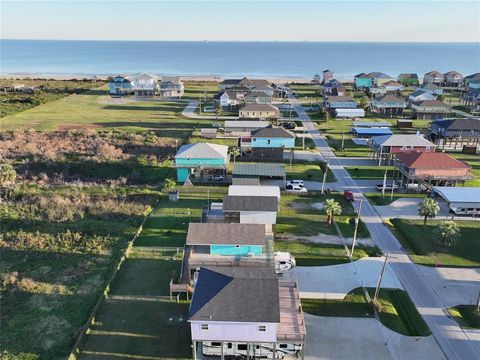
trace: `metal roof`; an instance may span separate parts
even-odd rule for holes
[[[175,158],[187,158],[212,159],[212,158],[216,159],[220,158],[225,159],[228,157],[228,146],[216,144],[206,143],[197,143],[193,144],[182,145],[175,156]]]
[[[352,129],[352,133],[354,133],[358,135],[388,135],[393,134],[392,130],[389,128],[383,127],[385,128],[379,127],[374,127],[376,128],[370,127],[353,127]]]
[[[442,187],[434,186],[433,191],[437,193],[449,203],[453,202],[474,203],[480,203],[480,187]]]
[[[254,120],[252,121],[244,121],[235,120],[231,121],[225,121],[225,128],[258,128],[258,129],[266,127],[270,125],[271,124],[267,121]]]
[[[239,185],[230,185],[228,189],[228,195],[233,196],[275,196],[280,199],[280,188],[277,186],[273,186]]]
[[[189,321],[203,321],[207,322],[216,321],[280,323],[280,308],[278,280],[273,267],[211,267],[209,268],[201,268],[199,274],[189,312]]]
[[[208,245],[212,244],[231,245],[263,245],[266,243],[265,236],[265,226],[261,224],[220,223],[189,223],[188,232],[186,242],[187,245]]]
[[[232,196],[228,195],[224,197],[223,206],[223,211],[255,211],[276,212],[278,211],[279,203],[279,199],[275,196]]]
[[[429,141],[422,137],[414,134],[394,134],[390,135],[377,136],[372,137],[372,142],[380,146],[426,146],[435,147],[435,145]]]
[[[232,172],[233,176],[253,176],[276,177],[285,177],[285,171],[284,164],[262,163],[237,163],[234,168]]]
[[[387,122],[369,122],[353,121],[353,127],[391,127],[392,125],[391,123]]]

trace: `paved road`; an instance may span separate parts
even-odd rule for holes
[[[447,357],[452,360],[474,360],[480,358],[480,352],[457,323],[444,312],[445,306],[417,267],[408,256],[398,241],[383,223],[381,218],[359,190],[356,183],[342,166],[338,164],[337,158],[295,97],[289,93],[289,99],[303,123],[312,136],[313,140],[323,156],[327,160],[339,183],[355,191],[357,197],[364,197],[361,219],[365,222],[373,240],[382,251],[389,254],[389,262],[394,272],[404,287],[408,292],[412,300],[427,323],[435,338]]]

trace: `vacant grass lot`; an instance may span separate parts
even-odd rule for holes
[[[405,291],[401,290],[381,289],[379,295],[379,305],[377,308],[380,320],[384,326],[398,333],[409,336],[427,336],[431,334],[426,324],[421,317],[416,308]],[[368,303],[362,289],[358,288],[353,290],[342,300],[318,299],[302,299],[302,306],[305,312],[315,315],[320,316],[353,317],[373,317],[373,312],[372,305]],[[368,288],[369,295],[372,299],[375,288]]]
[[[91,312],[126,245],[141,222],[148,203],[153,203],[156,198],[155,194],[136,188],[118,190],[109,187],[95,186],[83,186],[41,187],[37,185],[10,188],[12,200],[9,196],[0,203],[1,230],[0,245],[2,264],[1,307],[0,348],[6,352],[1,355],[11,359],[51,359],[66,358],[80,329]]]
[[[455,244],[447,248],[439,244],[435,231],[440,223],[438,220],[428,221],[427,225],[423,225],[423,221],[399,219],[392,219],[391,221],[402,245],[410,251],[413,261],[419,264],[431,266],[477,267],[480,266],[480,247],[478,241],[479,238],[480,222],[476,221],[455,221],[460,229],[460,237]]]
[[[394,166],[350,166],[345,168],[353,179],[365,180],[378,179],[383,180],[385,174],[385,170],[387,170],[387,183],[388,185],[388,180],[392,180],[392,176],[394,172]]]
[[[477,310],[476,306],[472,305],[461,305],[448,309],[449,312],[459,324],[461,326],[464,328],[469,328],[480,329],[480,314]]]
[[[374,193],[365,193],[365,197],[374,205],[382,206],[390,204],[396,200],[402,198],[424,198],[427,194],[417,193],[393,193],[393,197],[390,191],[385,191],[385,197],[383,197],[381,191]]]

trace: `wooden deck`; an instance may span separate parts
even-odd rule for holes
[[[277,342],[288,341],[303,342],[305,341],[306,331],[303,311],[301,305],[299,293],[297,285],[295,282],[284,282],[280,281],[279,286],[280,323],[277,329]]]

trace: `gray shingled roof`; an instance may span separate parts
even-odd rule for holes
[[[465,131],[474,130],[480,130],[480,119],[464,118],[457,118],[459,119],[454,119],[440,120],[432,122],[432,125],[435,125],[440,128],[444,128],[450,130],[467,130]]]
[[[268,104],[260,104],[254,103],[256,104],[249,104],[239,110],[242,111],[273,111],[278,112],[279,110],[275,106]]]
[[[212,244],[233,245],[265,245],[265,226],[261,224],[220,223],[189,223],[188,232],[186,242],[187,245],[208,245]]]
[[[270,98],[271,96],[262,91],[252,91],[254,92],[250,92],[244,96],[246,97],[244,98],[256,98],[263,97]]]
[[[224,197],[223,204],[223,211],[258,211],[277,212],[279,204],[278,197],[274,196],[228,196],[228,195]]]
[[[418,75],[415,73],[401,73],[398,78],[401,79],[418,79]]]
[[[261,129],[255,130],[251,132],[252,138],[294,138],[297,136],[292,132],[290,131],[281,127],[274,127],[270,125],[266,127]]]
[[[189,321],[219,321],[280,323],[280,313],[278,279],[272,267],[210,267],[208,268],[201,268],[199,274],[189,312]]]
[[[204,143],[198,143],[192,144],[182,145],[175,156],[175,158],[198,158],[202,159],[206,158],[208,159],[217,158],[221,158],[226,159],[228,156],[228,146],[216,144]]]

